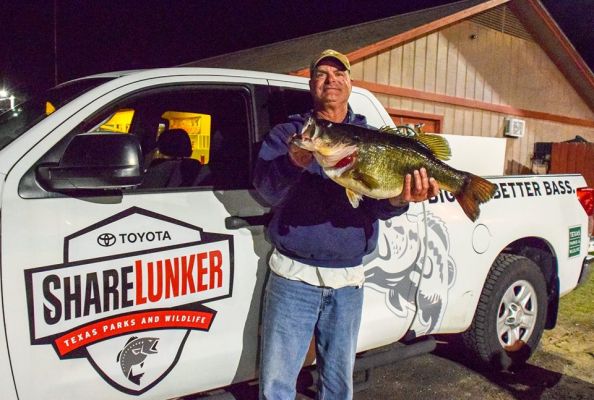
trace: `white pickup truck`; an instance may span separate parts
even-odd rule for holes
[[[270,211],[251,188],[251,169],[260,141],[273,125],[311,107],[306,79],[255,72],[209,69],[158,69],[88,77],[63,84],[0,116],[1,294],[0,365],[0,399],[164,399],[205,391],[256,378],[260,306],[270,250],[264,228]],[[478,361],[501,364],[524,361],[536,346],[543,330],[555,326],[559,297],[574,289],[587,273],[588,213],[592,214],[592,192],[580,175],[487,177],[499,187],[495,198],[482,206],[480,219],[472,223],[448,193],[412,206],[404,216],[382,223],[378,249],[366,259],[365,301],[358,350],[363,351],[412,338],[407,355],[422,351],[432,334],[460,333]],[[378,127],[393,123],[383,107],[369,92],[354,87],[350,103],[354,111],[367,116],[369,124]]]

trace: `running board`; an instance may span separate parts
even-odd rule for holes
[[[370,386],[373,368],[375,368],[398,362],[433,351],[436,347],[436,340],[431,336],[419,341],[409,344],[399,343],[394,345],[388,350],[365,353],[356,359],[354,369],[355,373],[363,371],[365,374],[364,380],[354,383],[354,391],[358,392],[366,389]]]
[[[358,356],[355,361],[354,374],[364,372],[364,379],[354,383],[354,392],[358,392],[366,389],[371,385],[372,371],[375,368],[398,362],[433,351],[436,346],[436,341],[432,336],[428,336],[413,343],[406,344],[402,343],[396,343],[382,348],[377,350],[371,350]],[[199,397],[200,399],[211,400],[229,400],[238,399],[234,395],[222,389],[210,393],[204,397]],[[316,368],[312,367],[308,370],[314,382],[317,382],[318,377]],[[183,400],[183,397],[175,400]],[[196,398],[190,396],[191,400]],[[251,383],[255,384],[256,380]],[[386,347],[390,348],[385,350]]]
[[[396,343],[391,349],[382,351],[364,353],[356,359],[354,369],[355,372],[361,371],[390,364],[433,351],[436,347],[436,340],[431,336],[410,344]]]

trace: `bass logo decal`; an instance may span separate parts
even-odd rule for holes
[[[144,373],[134,373],[132,368],[138,366],[143,367],[144,361],[150,354],[154,354],[158,352],[156,347],[160,339],[151,337],[143,338],[139,338],[132,336],[128,341],[124,349],[119,352],[116,361],[119,362],[123,373],[129,380],[137,385],[140,385],[140,380]]]
[[[389,220],[384,222],[385,226],[373,259],[365,270],[366,286],[385,295],[386,303],[389,310],[398,317],[406,319],[412,311],[414,319],[409,333],[416,337],[429,334],[438,330],[442,321],[448,302],[449,292],[455,281],[457,273],[457,266],[450,254],[450,240],[448,231],[444,221],[429,211],[426,215],[426,222],[422,213],[414,215],[409,211],[406,219],[401,219],[398,224],[394,224]],[[426,228],[428,239],[420,235]]]
[[[25,270],[31,344],[36,345],[52,345],[60,359],[86,358],[101,376],[116,389],[132,395],[142,394],[156,385],[174,368],[192,331],[209,331],[217,313],[203,303],[231,297],[233,282],[233,236],[207,232],[198,227],[137,207],[133,207],[64,238],[64,263]]]

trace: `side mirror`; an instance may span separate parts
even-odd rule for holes
[[[47,164],[38,166],[36,172],[37,178],[43,186],[51,190],[102,189],[115,189],[138,186],[143,180],[143,160],[141,148],[138,140],[134,135],[114,133],[84,133],[74,137],[67,147],[58,164]]]

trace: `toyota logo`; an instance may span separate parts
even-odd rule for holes
[[[97,242],[100,246],[104,247],[108,247],[114,245],[116,241],[116,236],[110,233],[103,233],[97,237]]]

